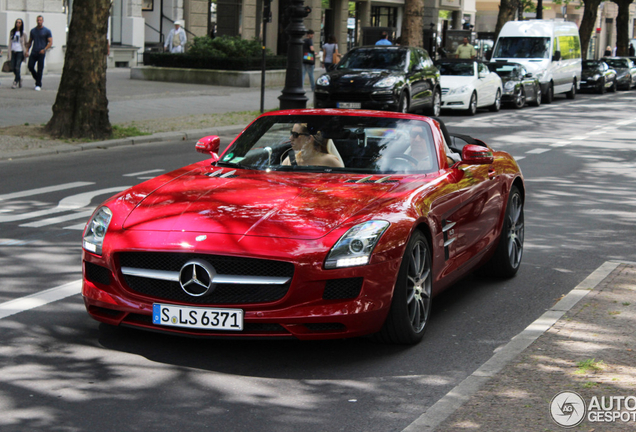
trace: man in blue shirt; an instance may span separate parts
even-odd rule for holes
[[[381,39],[377,41],[375,45],[392,45],[392,44],[388,39],[388,35],[386,31],[383,31],[381,34]]]
[[[37,16],[37,26],[30,31],[30,38],[28,43],[28,47],[31,52],[29,57],[28,68],[32,75],[35,81],[35,90],[40,92],[42,85],[42,77],[46,52],[52,45],[52,34],[50,30],[43,26],[43,16]],[[35,68],[37,62],[37,71]]]

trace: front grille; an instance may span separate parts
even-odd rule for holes
[[[344,279],[334,279],[326,281],[325,289],[323,295],[323,299],[329,300],[344,299],[352,299],[357,297],[360,293],[363,281],[363,278],[346,278]]]
[[[449,88],[442,88],[442,95],[446,95],[449,91]]]
[[[168,281],[128,275],[123,275],[129,289],[137,293],[159,300],[172,301],[195,304],[245,304],[273,302],[279,300],[285,296],[289,288],[289,283],[283,285],[255,284],[217,284],[212,292],[204,296],[194,297],[185,293],[178,282]],[[293,264],[286,262],[247,258],[197,254],[142,252],[125,252],[118,255],[120,266],[143,269],[173,271],[178,272],[185,263],[192,259],[200,259],[209,262],[215,269],[218,274],[249,276],[286,277],[293,278],[294,270]]]
[[[85,261],[84,263],[85,275],[86,279],[91,282],[106,285],[110,285],[110,270],[104,267]]]

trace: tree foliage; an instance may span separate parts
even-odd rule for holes
[[[73,4],[72,17],[67,40],[64,67],[53,110],[53,115],[45,128],[50,134],[57,137],[103,139],[111,136],[112,130],[108,115],[108,102],[106,94],[106,58],[108,47],[107,36],[110,0],[75,0]],[[65,42],[57,42],[61,45]]]
[[[195,37],[187,50],[188,55],[203,57],[230,58],[241,58],[258,57],[262,56],[262,42],[256,39],[250,40],[243,39],[239,36],[230,36],[224,35],[213,39],[208,36]],[[266,54],[271,56],[271,51],[267,49]]]

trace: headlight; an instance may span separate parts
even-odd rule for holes
[[[389,222],[383,221],[369,221],[355,226],[347,231],[332,248],[325,262],[325,268],[336,268],[366,265],[370,260],[371,254],[379,239],[384,232],[389,226]]]
[[[385,88],[394,86],[397,82],[398,80],[397,78],[393,76],[389,76],[382,79],[375,84],[374,87],[378,87]]]
[[[448,93],[448,95],[460,94],[465,93],[471,90],[470,86],[466,85],[464,86],[453,89],[451,89]]]
[[[542,81],[545,74],[545,72],[539,72],[534,76],[540,81]]]
[[[103,242],[106,233],[110,222],[112,218],[112,213],[110,209],[106,207],[100,207],[93,215],[89,221],[84,233],[83,242],[83,248],[90,252],[101,255]]]
[[[321,86],[329,86],[330,82],[329,76],[327,75],[321,75],[323,76],[319,77],[316,83],[316,85]]]
[[[594,81],[600,80],[601,76],[600,74],[595,74],[595,75],[589,78],[589,80]]]
[[[515,83],[511,81],[509,81],[504,84],[504,88],[506,91],[510,91],[514,89],[515,85]]]

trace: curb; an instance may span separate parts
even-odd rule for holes
[[[593,290],[623,262],[607,261],[598,268],[552,307],[520,333],[515,336],[504,346],[495,350],[495,354],[470,375],[429,408],[417,419],[401,432],[431,432],[469,400],[484,384],[498,373],[557,322],[560,318]]]
[[[204,136],[213,135],[235,135],[239,133],[244,129],[245,125],[232,125],[230,126],[222,126],[202,129],[183,131],[157,133],[152,135],[133,137],[121,139],[81,143],[76,145],[64,144],[44,149],[35,149],[26,151],[11,153],[0,153],[0,160],[11,160],[76,152],[90,150],[111,148],[125,146],[156,143],[163,142],[180,140],[182,141],[198,139]]]

